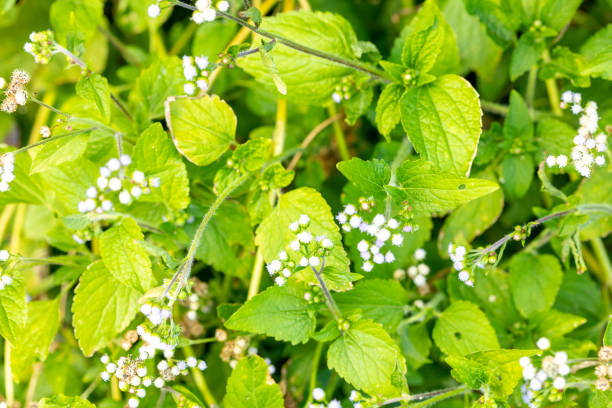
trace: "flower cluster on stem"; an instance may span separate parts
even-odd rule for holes
[[[158,177],[151,177],[147,178],[143,172],[138,170],[132,170],[130,177],[126,176],[126,169],[131,163],[131,157],[123,153],[119,158],[112,158],[103,166],[99,170],[100,175],[97,180],[95,186],[89,187],[86,191],[87,198],[78,204],[78,210],[82,213],[87,213],[94,212],[100,214],[106,213],[112,211],[114,207],[114,201],[118,201],[122,204],[128,206],[135,200],[137,200],[143,195],[151,194],[151,188],[157,188],[161,185]]]
[[[11,259],[10,253],[6,250],[0,250],[0,291],[4,290],[7,286],[11,285],[13,281],[13,277],[10,272],[12,268],[9,263],[10,257]]]
[[[183,72],[186,82],[184,85],[184,91],[186,95],[194,95],[197,88],[205,92],[208,91],[210,70],[211,65],[209,63],[208,57],[204,56],[183,56],[182,60],[183,64]]]
[[[18,106],[22,106],[25,105],[28,99],[28,93],[25,88],[25,87],[30,80],[29,74],[21,70],[14,70],[11,76],[11,79],[5,91],[4,90],[5,97],[0,107],[1,110],[7,113],[13,113],[17,110]],[[5,82],[3,79],[1,82]],[[0,89],[4,89],[1,86]]]
[[[9,152],[4,154],[5,155],[0,156],[0,192],[5,192],[9,190],[9,184],[15,179],[14,172],[14,166],[15,158],[14,154]]]
[[[599,364],[595,368],[595,374],[597,377],[595,384],[596,389],[602,391],[606,391],[610,390],[610,383],[612,380],[612,346],[603,346],[598,353],[598,358]]]
[[[414,264],[410,266],[406,270],[402,269],[398,269],[394,271],[394,280],[404,280],[408,276],[417,287],[422,295],[428,293],[429,289],[427,283],[427,277],[430,272],[429,266],[423,262],[426,256],[426,252],[424,248],[419,248],[413,253]]]
[[[363,239],[356,245],[363,261],[361,269],[366,272],[370,272],[376,264],[391,263],[395,262],[395,256],[391,248],[402,246],[404,239],[402,232],[413,232],[416,228],[412,221],[413,217],[410,206],[404,207],[397,218],[388,217],[384,214],[374,212],[375,204],[373,198],[365,198],[361,197],[358,205],[349,204],[335,217],[344,232],[349,232],[356,230],[363,234]]]
[[[313,388],[312,397],[315,402],[309,403],[307,408],[342,408],[341,402],[336,399],[332,399],[331,401],[327,401],[326,397],[325,392],[322,388]]]

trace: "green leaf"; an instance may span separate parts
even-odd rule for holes
[[[366,195],[375,197],[386,196],[384,186],[389,183],[391,176],[391,171],[389,166],[384,160],[378,159],[374,159],[367,161],[355,157],[350,160],[339,162],[337,165],[338,170],[362,192]]]
[[[105,121],[107,124],[110,120],[111,116],[111,101],[109,85],[107,79],[99,74],[95,73],[90,73],[90,74],[82,77],[76,85],[76,94],[87,100],[93,100]]]
[[[612,171],[597,171],[590,177],[583,181],[576,195],[578,196],[581,204],[602,204],[612,206],[612,189],[608,187],[612,184]],[[589,223],[585,226],[581,228],[581,238],[585,240],[608,235],[612,229],[612,216],[608,213],[601,212],[599,213],[589,213]]]
[[[534,176],[534,167],[535,165],[530,154],[526,154],[516,155],[513,154],[504,156],[501,166],[501,171],[502,183],[504,190],[510,198],[520,198],[528,191]]]
[[[533,32],[527,32],[521,36],[512,54],[510,66],[510,79],[513,81],[527,71],[537,64],[546,46],[546,42],[539,38],[537,38]]]
[[[376,116],[375,118],[377,127],[380,133],[389,141],[389,135],[399,122],[401,117],[400,106],[400,99],[404,91],[404,87],[399,84],[392,83],[384,87],[379,97],[376,108]]]
[[[30,171],[31,174],[44,172],[65,162],[75,161],[82,156],[85,151],[89,137],[87,133],[73,136],[69,136],[45,143],[35,154]],[[61,136],[61,134],[55,136]]]
[[[597,32],[584,44],[580,50],[580,54],[582,54],[588,63],[588,67],[586,73],[594,77],[600,77],[609,81],[612,80],[612,25],[611,23]]]
[[[77,39],[85,41],[94,34],[99,23],[101,22],[103,14],[103,5],[101,0],[58,0],[52,4],[50,12],[50,22],[60,43],[66,44],[72,40]]]
[[[530,323],[533,323],[536,327],[536,331],[540,337],[546,337],[550,339],[560,337],[572,331],[583,324],[588,320],[583,317],[561,312],[553,309],[541,312],[537,312],[530,317]]]
[[[605,332],[603,338],[603,345],[606,346],[612,346],[612,316],[608,321]]]
[[[199,99],[183,98],[177,99],[171,104],[170,127],[174,142],[179,152],[192,162],[201,166],[210,164],[219,158],[230,146],[234,141],[237,123],[237,118],[230,106],[216,95],[212,96],[206,95]]]
[[[468,175],[475,155],[481,131],[481,118],[482,114],[477,93],[467,81],[461,77],[454,75],[446,75],[429,84],[418,88],[412,88],[405,92],[400,101],[401,119],[404,128],[416,150],[423,159],[431,161],[441,170],[458,175]]]
[[[144,130],[150,125],[152,120],[160,118],[164,115],[164,103],[169,96],[183,94],[183,89],[184,79],[181,62],[176,56],[163,59],[156,59],[147,68],[142,71],[140,75],[136,80],[133,88],[129,95],[130,109],[133,114],[139,130]]]
[[[462,61],[467,67],[476,71],[479,76],[490,77],[494,74],[496,68],[502,56],[502,49],[488,36],[485,28],[477,17],[473,16],[468,13],[463,0],[447,0],[442,7],[442,11],[446,20],[456,34],[460,57]]]
[[[130,218],[124,218],[120,223],[115,225],[103,233],[100,237],[100,253],[103,261],[107,269],[116,280],[140,292],[145,292],[153,286],[155,282],[152,272],[150,259],[146,250],[140,242],[144,237],[136,221]]]
[[[563,154],[569,158],[574,145],[573,140],[576,133],[575,128],[568,124],[557,119],[550,118],[546,118],[538,121],[535,134],[538,141],[538,151],[536,158],[538,162],[544,161],[548,155],[552,155],[557,156]],[[553,169],[547,169],[550,171]]]
[[[495,42],[504,48],[516,40],[516,31],[520,25],[520,8],[515,3],[505,0],[464,0],[468,12],[473,15],[477,16],[486,27],[489,34]]]
[[[373,396],[397,396],[401,391],[394,383],[394,377],[398,374],[403,377],[406,372],[406,363],[397,345],[382,328],[379,324],[366,320],[361,320],[356,322],[351,322],[350,328],[331,344],[327,356],[328,367],[335,370],[342,378],[355,387]]]
[[[14,203],[25,203],[37,205],[43,204],[47,202],[46,196],[44,192],[45,190],[42,185],[42,181],[40,176],[35,174],[29,175],[32,162],[29,154],[25,153],[15,154],[14,171],[14,177],[9,186],[9,190],[5,192],[0,192],[0,205],[4,205]],[[6,153],[9,149],[1,148],[0,153]]]
[[[318,50],[351,60],[355,59],[353,47],[358,43],[357,38],[350,24],[343,17],[331,13],[298,11],[294,11],[271,17],[264,17],[261,25],[261,29]],[[321,104],[329,101],[335,87],[343,77],[355,73],[353,69],[321,58],[312,56],[278,43],[269,53],[274,61],[280,76],[287,87],[288,99],[310,104]],[[259,55],[255,54],[237,60],[238,65],[266,87],[273,89],[274,85],[271,72],[263,64]]]
[[[430,162],[419,160],[407,161],[398,169],[397,178],[398,187],[386,186],[387,192],[399,203],[406,201],[418,212],[444,212],[475,199],[493,192],[499,188],[496,183],[488,180],[467,178],[435,170]]]
[[[395,330],[403,317],[404,313],[403,309],[407,302],[407,294],[403,287],[397,281],[391,280],[369,279],[364,281],[358,282],[352,290],[342,293],[335,294],[334,298],[338,306],[344,314],[351,315],[358,312],[363,318],[370,319],[382,325],[386,330],[393,331]]]
[[[508,350],[500,349],[496,350],[482,351],[469,354],[464,357],[458,356],[450,356],[446,358],[446,361],[453,369],[451,373],[458,381],[464,383],[473,389],[480,389],[484,386],[486,386],[494,398],[506,398],[512,393],[522,376],[522,368],[519,363],[520,357],[531,356],[537,354],[538,350]]]
[[[559,46],[554,48],[553,53],[553,57],[551,61],[546,63],[541,69],[539,75],[541,79],[545,80],[555,78],[568,78],[575,87],[589,87],[591,83],[590,77],[587,72],[588,68],[588,64],[583,56],[573,52],[565,47]]]
[[[349,272],[349,261],[342,245],[342,238],[334,219],[329,206],[320,193],[311,188],[303,187],[291,191],[281,196],[277,205],[274,209],[263,221],[257,229],[255,241],[256,245],[262,248],[264,259],[269,262],[276,258],[279,252],[286,249],[290,242],[295,239],[295,234],[289,230],[289,224],[293,223],[303,214],[308,215],[311,221],[310,230],[314,236],[324,235],[331,240],[334,245],[329,256],[326,260],[325,267],[322,274],[326,284],[331,290],[344,291],[352,287],[352,281],[358,279],[358,275]],[[302,278],[313,284],[317,283],[316,278],[308,268]]]
[[[596,390],[592,395],[589,401],[589,408],[609,408],[612,403],[612,394],[608,391],[602,391]]]
[[[55,396],[41,399],[37,406],[40,408],[95,408],[95,405],[84,399],[80,397],[76,396],[55,395]]]
[[[374,94],[372,87],[365,87],[359,91],[348,100],[343,102],[344,107],[346,116],[345,120],[347,124],[351,125],[351,126],[355,124],[359,118],[367,112],[372,102]]]
[[[502,212],[504,205],[504,198],[502,190],[498,189],[491,193],[464,204],[453,211],[445,220],[439,235],[439,249],[446,249],[451,242],[470,242],[480,235],[496,222]],[[483,173],[478,175],[483,179],[493,180],[495,176],[491,173]]]
[[[149,177],[159,177],[161,187],[151,190],[151,194],[141,196],[139,200],[145,202],[150,201],[163,203],[174,210],[181,210],[187,207],[190,201],[189,194],[189,181],[184,163],[175,148],[170,138],[159,123],[155,123],[145,130],[139,137],[132,153],[132,168],[142,171]]]
[[[11,368],[16,381],[20,382],[28,378],[31,367],[37,361],[42,362],[46,359],[52,342],[58,330],[60,322],[59,305],[61,295],[54,300],[33,301],[28,303],[27,312],[27,322],[25,328],[13,343],[13,348],[11,354]]]
[[[540,18],[544,25],[552,28],[559,32],[571,21],[576,11],[579,7],[583,0],[545,0],[543,5],[541,7],[540,14]]]
[[[250,221],[244,208],[237,202],[225,201],[217,210],[204,231],[196,250],[196,258],[211,266],[216,270],[221,271],[231,276],[246,277],[250,270],[253,258],[252,254],[254,251],[253,234],[250,227]],[[206,207],[202,207],[202,217],[204,211],[209,209],[212,202],[212,198]]]
[[[142,293],[135,290],[115,279],[113,275],[107,270],[102,261],[97,261],[90,265],[80,278],[80,282],[76,289],[72,306],[73,317],[72,322],[79,345],[86,356],[91,356],[94,352],[103,347],[118,334],[127,327],[138,311],[138,300]]]
[[[273,286],[258,294],[249,300],[229,318],[225,325],[229,329],[268,335],[280,341],[288,341],[293,344],[306,343],[315,330],[316,326],[316,320],[313,312],[304,298],[305,290],[302,285],[295,282],[290,281],[281,287]]]
[[[250,8],[243,12],[244,16],[249,18],[257,25],[261,24],[262,19],[260,10],[256,7],[250,7]]]
[[[401,325],[398,329],[398,333],[400,340],[400,345],[402,352],[406,359],[408,365],[413,371],[432,361],[428,357],[431,349],[432,343],[426,321],[418,323]]]
[[[510,268],[512,291],[514,301],[517,308],[522,315],[526,317],[530,317],[537,312],[547,311],[551,308],[561,284],[563,276],[560,265],[556,257],[549,255],[534,255],[530,253],[523,252],[514,257],[512,260]]]
[[[438,41],[442,41],[440,49],[438,55],[432,68],[426,70],[431,74],[438,76],[443,74],[456,73],[460,72],[460,62],[456,36],[449,24],[446,21],[435,0],[425,1],[408,26],[403,29],[400,35],[396,40],[393,46],[390,59],[392,62],[399,63],[403,60],[402,56],[407,39],[411,34],[427,29],[436,23],[439,27],[441,39],[437,40],[433,40],[431,45],[433,45]],[[428,63],[422,67],[427,68]],[[435,51],[435,47],[430,51]]]
[[[419,73],[424,73],[428,72],[432,69],[439,54],[444,40],[444,32],[435,18],[433,24],[424,30],[419,31],[415,31],[406,37],[402,51],[402,63],[407,67],[413,69]]]
[[[13,282],[0,291],[0,335],[11,343],[15,343],[22,335],[27,323],[27,313],[26,292],[23,280],[19,275],[13,277]]]
[[[78,203],[87,197],[86,192],[88,188],[96,184],[96,180],[99,175],[99,168],[93,163],[83,158],[79,159],[81,160],[66,162],[51,168],[39,175],[43,178],[47,196],[47,204],[62,215],[78,214]]]
[[[223,401],[224,406],[235,408],[283,408],[284,404],[283,395],[278,385],[274,383],[269,383],[268,367],[265,361],[260,357],[255,355],[244,358],[239,361],[228,380],[226,394]]]
[[[511,141],[516,139],[520,139],[524,142],[531,140],[533,136],[533,125],[527,105],[519,93],[513,90],[510,96],[510,105],[508,115],[504,123],[503,132],[505,138]]]
[[[433,331],[433,338],[437,346],[446,354],[464,356],[471,353],[499,348],[499,344],[495,332],[484,313],[475,304],[465,301],[455,301],[439,316]]]

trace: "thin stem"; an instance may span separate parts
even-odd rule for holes
[[[273,138],[273,155],[276,156],[280,155],[283,152],[286,135],[287,111],[287,100],[282,97],[278,99],[277,108],[276,120],[274,133]]]
[[[212,338],[203,338],[199,339],[189,340],[189,345],[207,344],[208,343],[216,342],[218,340],[214,337],[210,337]]]
[[[70,121],[90,125],[108,130],[114,133],[117,131],[110,127],[92,119],[76,117],[62,111],[36,98],[32,95],[27,96],[31,101],[36,103],[43,107],[44,107],[55,113],[65,117],[67,121]]]
[[[320,284],[322,290],[326,300],[326,304],[333,316],[335,320],[338,320],[342,315],[340,311],[326,285],[322,277],[322,272],[324,268],[325,264],[325,258],[322,258],[321,266],[319,270],[311,266],[311,268]]]
[[[33,401],[38,379],[42,370],[42,363],[35,363],[32,368],[32,373],[27,388],[25,402],[24,407],[27,408],[31,407],[31,402]]]
[[[122,42],[108,30],[101,26],[98,26],[98,31],[100,31],[115,48],[119,51],[122,56],[128,63],[137,67],[141,67],[141,64],[132,54]]]
[[[183,31],[180,36],[177,40],[173,45],[169,51],[169,55],[176,55],[180,53],[187,44],[197,29],[198,25],[192,22],[191,21]]]
[[[298,0],[298,2],[300,6],[300,8],[306,11],[312,11],[312,9],[308,1],[309,0]]]
[[[305,46],[283,37],[260,29],[239,18],[227,13],[221,11],[217,11],[217,15],[233,21],[245,28],[263,37],[270,39],[276,39],[279,43],[295,50],[334,62],[354,69],[365,73],[369,75],[373,78],[386,83],[392,82],[390,77],[386,72],[359,61],[354,61]],[[172,0],[173,3],[184,8],[194,11],[196,10],[195,6],[183,2],[179,0]]]
[[[161,297],[165,297],[173,286],[176,281],[180,278],[181,282],[186,282],[189,276],[197,248],[207,225],[216,211],[226,198],[240,185],[248,178],[248,173],[239,177],[223,191],[219,194],[208,210],[198,228],[191,243],[187,254],[181,266],[177,271]]]
[[[47,104],[33,96],[34,95],[30,95],[28,96],[31,101],[36,103],[42,106],[55,113],[63,116],[68,120],[72,119],[72,116],[52,106]]]
[[[425,407],[429,405],[432,405],[445,399],[460,395],[470,390],[466,385],[461,385],[461,386],[453,388],[434,391],[420,394],[416,394],[405,397],[401,397],[390,399],[378,405],[380,407],[396,403],[408,401],[419,401],[425,399],[427,400],[416,403],[410,404],[410,408],[418,408]]]
[[[116,401],[120,401],[121,399],[121,392],[118,385],[118,379],[116,376],[112,376],[110,384],[111,384],[111,396],[112,400]]]
[[[9,223],[12,219],[13,213],[16,208],[16,204],[10,204],[5,206],[0,217],[0,246],[4,238],[5,233]]]
[[[317,376],[319,364],[323,346],[323,343],[319,342],[316,346],[315,351],[312,362],[311,371],[310,373],[308,397],[305,406],[309,406],[312,401],[313,397],[313,391],[316,385]]]
[[[264,263],[263,252],[261,245],[257,250],[250,282],[248,291],[247,300],[248,300],[255,296],[258,292],[262,276]]]
[[[489,101],[481,100],[481,107],[483,111],[501,116],[507,116],[509,112],[509,106]],[[534,120],[541,120],[547,118],[554,117],[556,116],[548,112],[536,110],[530,107],[529,111]]]
[[[549,79],[545,80],[545,84],[547,92],[549,98],[549,102],[551,109],[555,116],[562,116],[562,111],[560,105],[560,100],[559,93],[556,81],[553,77]],[[548,49],[545,49],[542,55],[544,63],[550,62],[550,55]]]
[[[351,156],[348,149],[344,133],[340,124],[337,120],[333,122],[334,139],[336,143],[340,157],[343,161],[350,160]],[[337,110],[335,104],[330,104],[328,108],[328,112],[330,116],[334,116],[337,114]]]
[[[89,396],[95,389],[99,383],[99,382],[101,378],[98,374],[94,379],[87,388],[80,396],[83,399],[87,399]]]
[[[305,149],[311,144],[317,136],[331,124],[343,117],[343,114],[339,113],[335,115],[328,118],[316,126],[306,137],[303,141],[300,146],[300,150],[294,155],[290,163],[287,167],[287,170],[293,170],[299,161],[303,154]]]
[[[534,108],[534,99],[537,81],[537,77],[538,69],[537,65],[535,65],[530,69],[529,73],[526,92],[526,102],[529,108],[532,109]]]
[[[36,143],[31,144],[15,150],[10,153],[17,154],[50,142],[60,139],[72,136],[75,136],[93,131],[98,128],[93,127],[91,128],[85,129],[71,132],[44,139]]]
[[[196,367],[192,367],[190,370],[192,374],[197,387],[205,401],[209,406],[210,408],[217,407],[217,402],[215,398],[209,388],[205,378],[200,370]],[[195,357],[193,349],[189,346],[184,346],[182,349],[186,357],[187,358],[191,357]]]

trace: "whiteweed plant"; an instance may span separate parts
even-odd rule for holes
[[[571,0],[196,0],[93,0],[13,1],[0,1],[0,265],[0,335],[3,339],[0,407],[304,408],[445,407],[567,407],[608,408],[612,406],[612,261],[612,159],[609,142],[612,131],[612,2]]]

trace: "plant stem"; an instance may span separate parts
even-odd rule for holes
[[[210,337],[212,338],[203,338],[199,339],[189,340],[189,345],[194,345],[211,343],[216,341],[218,340],[214,337]]]
[[[198,26],[196,23],[190,22],[186,28],[183,31],[180,36],[177,40],[172,46],[169,52],[171,56],[179,54],[187,44],[191,38],[194,34]]]
[[[27,96],[31,101],[36,103],[46,108],[55,113],[65,117],[67,121],[71,121],[79,123],[91,125],[96,127],[103,128],[111,132],[116,133],[116,130],[110,127],[92,119],[76,117],[62,111],[52,106],[47,104],[31,95]]]
[[[118,385],[118,381],[117,377],[113,376],[110,383],[111,385],[111,399],[115,401],[120,401],[121,399],[121,393]]]
[[[247,301],[248,300],[255,296],[258,292],[262,276],[263,268],[264,264],[263,251],[261,246],[257,249],[250,283],[247,297]]]
[[[121,55],[128,63],[137,67],[142,67],[141,63],[137,60],[122,42],[108,30],[101,26],[98,26],[98,31],[100,31],[114,47],[118,50]]]
[[[526,102],[529,109],[534,109],[534,99],[537,81],[537,77],[538,69],[537,65],[534,65],[529,72],[526,93]]]
[[[293,170],[299,161],[302,156],[304,151],[315,138],[332,123],[342,118],[343,114],[339,113],[335,115],[328,118],[316,126],[306,137],[303,141],[300,146],[300,150],[294,155],[290,163],[287,167],[287,170]]]
[[[551,79],[545,80],[545,84],[547,91],[549,99],[549,103],[552,111],[555,116],[562,116],[562,111],[560,105],[560,100],[559,93],[556,81],[554,78],[549,78]],[[543,61],[546,63],[550,62],[550,55],[548,49],[545,49],[542,55]]]
[[[320,284],[322,290],[326,300],[326,304],[333,316],[336,321],[343,316],[342,315],[331,294],[328,289],[323,279],[321,274],[324,268],[325,264],[325,258],[322,258],[321,266],[319,270],[311,266],[311,268]]]
[[[194,380],[206,403],[212,408],[217,406],[217,402],[215,398],[212,394],[208,386],[205,378],[200,370],[196,367],[192,367],[190,370],[193,376]],[[187,358],[191,357],[195,357],[194,351],[191,346],[183,346],[182,349],[186,357]]]
[[[95,389],[99,383],[100,379],[99,375],[94,378],[94,379],[87,388],[80,396],[83,399],[87,399],[89,396]]]
[[[217,15],[233,21],[240,25],[261,36],[270,39],[276,39],[279,43],[295,50],[334,62],[354,69],[365,73],[377,80],[387,83],[393,82],[386,72],[359,61],[350,60],[342,57],[318,50],[300,44],[276,34],[271,33],[260,29],[239,18],[227,13],[221,11],[217,11]],[[194,11],[196,10],[195,6],[178,0],[172,0],[173,3],[184,8]]]
[[[338,121],[334,121],[333,124],[334,137],[338,150],[340,157],[343,161],[350,160],[351,156],[346,142],[344,133],[340,124]],[[337,115],[337,110],[335,104],[330,104],[328,108],[328,112],[331,117]]]
[[[277,156],[283,153],[286,134],[287,112],[287,100],[283,97],[278,98],[275,128],[273,138],[273,155]]]
[[[29,408],[34,397],[35,392],[38,379],[42,370],[42,363],[38,362],[40,363],[35,363],[32,367],[32,373],[27,388],[25,402],[24,407]]]
[[[487,101],[481,99],[481,107],[483,111],[501,116],[507,116],[509,111],[509,106],[493,102]],[[534,120],[540,120],[548,118],[556,116],[548,112],[541,111],[530,108],[529,111]]]
[[[417,401],[425,399],[427,400],[416,403],[410,404],[410,408],[418,408],[425,407],[429,405],[432,405],[445,399],[460,395],[470,390],[465,384],[457,387],[453,388],[434,391],[420,394],[416,394],[405,397],[401,397],[390,399],[378,405],[379,407],[396,403],[408,401]]]
[[[12,219],[13,212],[14,212],[16,208],[16,204],[9,204],[4,207],[2,213],[0,217],[0,245],[1,245],[4,238],[4,235],[9,223]]]
[[[176,281],[180,278],[179,291],[182,286],[182,283],[188,279],[194,259],[196,251],[205,229],[218,208],[231,193],[233,191],[248,178],[248,174],[240,176],[223,191],[219,194],[206,213],[198,228],[191,243],[187,254],[181,266],[174,275],[171,281],[161,297],[165,297],[173,286]]]
[[[309,382],[309,386],[308,397],[305,406],[309,406],[312,401],[313,397],[312,393],[316,385],[317,376],[319,364],[323,346],[324,343],[318,342],[316,346],[315,351],[312,362],[310,377]]]
[[[10,153],[17,154],[50,142],[67,137],[75,136],[93,131],[98,128],[93,127],[91,128],[85,129],[71,132],[44,139],[40,141],[23,147],[15,150]]]

